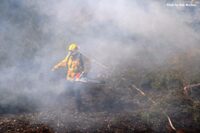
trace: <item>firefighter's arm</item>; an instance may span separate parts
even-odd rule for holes
[[[66,67],[66,66],[68,59],[68,55],[66,58],[61,61],[52,68],[52,72],[53,71],[61,67]]]
[[[52,72],[53,71],[61,67],[66,67],[68,60],[71,54],[71,52],[68,52],[68,55],[61,61],[52,68]]]

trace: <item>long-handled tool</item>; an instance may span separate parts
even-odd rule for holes
[[[83,55],[87,58],[91,60],[93,62],[100,66],[106,70],[110,69],[109,68],[109,67],[101,63],[95,59],[90,57],[86,54],[84,53],[86,52],[80,51],[82,55]]]

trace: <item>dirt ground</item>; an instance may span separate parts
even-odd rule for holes
[[[180,96],[172,97],[164,99],[161,94],[157,93],[155,98],[155,93],[148,93],[148,97],[150,97],[156,101],[164,101],[162,104],[162,102],[154,104],[146,97],[140,96],[142,95],[135,90],[131,90],[130,88],[118,89],[120,90],[109,88],[95,88],[89,88],[84,91],[80,91],[80,94],[77,96],[81,96],[78,102],[74,91],[67,92],[59,94],[59,98],[56,103],[44,108],[37,111],[28,112],[12,113],[6,113],[0,115],[0,132],[3,133],[72,133],[77,132],[86,133],[84,132],[92,133],[97,132],[102,133],[106,132],[111,133],[125,133],[129,132],[138,133],[153,133],[168,132],[167,128],[168,122],[166,116],[162,113],[163,110],[168,113],[171,118],[174,125],[178,128],[192,128],[196,132],[200,131],[198,120],[198,113],[199,103],[194,103],[190,100]],[[195,107],[196,110],[191,110],[190,106]],[[80,109],[77,108],[77,103],[80,104]],[[197,118],[195,122],[195,118]]]

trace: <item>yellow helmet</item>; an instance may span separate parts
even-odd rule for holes
[[[68,48],[69,51],[73,51],[78,50],[78,48],[77,44],[74,43],[70,44],[70,46]]]

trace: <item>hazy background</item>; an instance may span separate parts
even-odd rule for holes
[[[111,69],[109,74],[115,74],[128,69],[138,68],[150,71],[166,64],[170,60],[174,59],[175,55],[192,53],[187,60],[193,59],[192,57],[198,58],[200,51],[200,9],[198,4],[194,7],[171,7],[166,5],[175,1],[167,1],[161,2],[157,1],[125,0],[83,0],[33,0],[1,0],[0,3],[0,113],[26,111],[23,106],[30,106],[34,109],[38,106],[45,106],[55,101],[51,96],[62,92],[64,88],[65,69],[62,69],[52,73],[51,69],[56,63],[65,57],[67,53],[66,48],[70,43],[74,42],[78,44],[81,50],[90,57],[97,60]],[[91,75],[96,75],[104,71],[99,65],[92,63]],[[195,63],[200,64],[197,59]],[[199,66],[194,72],[198,70]]]

